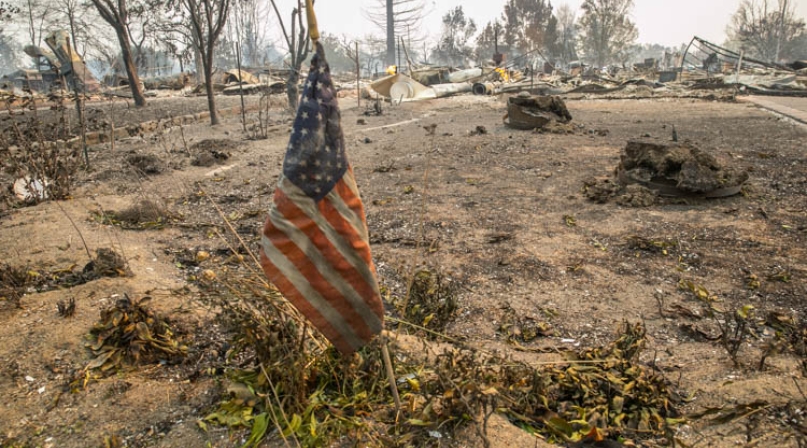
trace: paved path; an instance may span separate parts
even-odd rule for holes
[[[807,124],[807,98],[759,96],[749,96],[745,97],[738,97],[739,100],[753,103],[758,106],[778,113],[803,123]]]

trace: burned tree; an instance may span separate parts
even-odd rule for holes
[[[265,62],[266,50],[269,40],[267,24],[269,20],[269,3],[259,0],[241,0],[233,2],[231,9],[231,19],[234,24],[238,42],[241,42],[243,63],[247,65],[258,65]]]
[[[779,0],[779,4],[775,7],[769,6],[768,1],[744,0],[740,5],[729,26],[728,33],[731,39],[738,42],[755,57],[769,61],[778,62],[782,58],[793,58],[804,57],[807,44],[807,31],[804,19],[796,18],[793,3],[786,0]]]
[[[139,107],[143,107],[146,103],[143,90],[134,60],[131,43],[131,38],[129,30],[130,18],[130,6],[127,0],[91,0],[102,18],[113,27],[117,36],[121,49],[122,60],[126,70],[129,84],[135,104]],[[137,11],[143,11],[138,6]]]
[[[505,54],[507,51],[502,40],[504,33],[504,28],[498,18],[485,26],[476,38],[474,51],[477,61],[481,66],[492,62],[499,67],[504,63],[506,57]]]
[[[19,7],[18,12],[24,12],[30,44],[34,46],[38,46],[42,44],[42,40],[47,33],[46,27],[51,18],[52,14],[50,6],[46,1],[40,0],[24,0],[19,2]]]
[[[194,44],[200,54],[203,68],[211,122],[212,126],[220,123],[215,105],[212,75],[215,45],[227,21],[230,4],[230,0],[182,0],[190,16],[191,27],[194,39]]]
[[[438,46],[435,50],[435,54],[440,61],[455,65],[463,65],[464,59],[472,56],[472,50],[468,43],[473,35],[476,33],[477,27],[473,19],[466,16],[463,10],[462,6],[458,6],[445,14],[443,18],[443,29]]]
[[[576,12],[567,4],[563,4],[557,9],[558,31],[557,45],[559,52],[557,55],[562,63],[569,63],[577,59],[577,54],[576,50],[578,30]]]
[[[585,0],[581,7],[583,12],[580,22],[580,38],[581,52],[592,63],[600,67],[615,62],[623,62],[627,59],[630,48],[638,37],[638,31],[636,25],[630,20],[629,15],[634,5],[633,0]]]
[[[9,36],[5,34],[5,30],[1,23],[12,20],[13,16],[19,12],[17,8],[4,2],[0,1],[0,71],[10,71],[16,68],[16,59],[15,55],[17,52],[14,46],[14,40]]]
[[[386,54],[385,63],[393,66],[396,62],[396,44],[398,36],[404,37],[408,46],[412,46],[411,33],[419,33],[421,24],[427,12],[425,0],[375,0],[373,5],[365,11],[366,17],[386,33]]]
[[[504,26],[504,41],[512,49],[518,49],[522,54],[535,50],[545,49],[548,44],[554,43],[555,38],[556,20],[553,15],[551,2],[543,0],[510,0],[505,4],[502,19]]]
[[[276,4],[275,0],[270,1],[276,13],[289,53],[289,64],[290,68],[287,83],[287,93],[289,105],[289,110],[293,112],[297,110],[299,94],[299,84],[301,68],[310,51],[310,41],[302,17],[302,13],[303,9],[301,0],[297,0],[297,7],[292,10],[291,19],[291,33],[288,33],[282,16]]]

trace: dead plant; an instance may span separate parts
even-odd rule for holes
[[[143,363],[153,363],[161,361],[174,361],[183,358],[188,348],[177,340],[170,320],[153,311],[148,305],[151,297],[144,297],[139,300],[133,300],[126,295],[111,306],[101,311],[101,318],[90,331],[94,341],[86,345],[95,357],[85,368],[85,387],[94,370],[106,376],[121,369]]]
[[[395,300],[395,305],[407,320],[433,331],[442,332],[453,319],[458,308],[458,298],[459,286],[456,281],[438,270],[420,269],[414,273],[409,290],[409,297],[405,300]]]
[[[159,229],[172,222],[179,221],[181,217],[171,212],[165,205],[149,199],[141,199],[141,200],[126,208],[119,211],[99,211],[93,213],[94,218],[103,224],[116,225],[128,230],[140,230]]]
[[[7,115],[4,119],[5,123],[0,133],[0,170],[17,180],[19,198],[11,199],[17,203],[34,204],[50,199],[63,199],[69,197],[72,191],[75,175],[81,164],[80,152],[77,145],[69,145],[64,142],[51,141],[52,136],[61,135],[60,131],[46,130],[52,127],[41,121],[36,112],[38,105],[31,97],[21,99],[22,103],[21,107],[12,107],[12,100],[6,100]]]
[[[25,268],[16,267],[6,264],[0,264],[0,303],[3,303],[12,308],[21,308],[21,299],[31,281],[32,271]]]
[[[67,301],[59,300],[57,303],[57,307],[59,315],[64,318],[70,317],[74,316],[76,309],[76,305],[74,297],[70,297]]]
[[[276,436],[290,439],[299,446],[325,446],[347,438],[362,446],[436,446],[463,425],[474,424],[484,427],[486,416],[500,411],[521,427],[541,434],[551,440],[565,442],[583,440],[592,433],[601,438],[634,438],[666,435],[667,427],[676,423],[676,397],[663,377],[637,362],[646,337],[642,325],[624,325],[617,340],[607,347],[567,354],[567,361],[538,367],[467,349],[453,349],[431,357],[413,356],[401,347],[395,347],[395,373],[404,404],[398,417],[384,377],[378,340],[348,358],[340,355],[306,325],[272,287],[267,286],[259,273],[247,274],[231,271],[206,276],[199,284],[204,302],[221,311],[217,320],[227,326],[232,343],[225,368],[229,393],[200,424],[203,428],[212,423],[250,431],[246,446],[257,446],[274,428]],[[431,292],[442,283],[422,270],[416,293]]]
[[[740,349],[752,339],[755,337],[754,328],[754,307],[749,304],[744,307],[727,311],[722,311],[710,306],[706,314],[716,322],[720,332],[719,342],[731,359],[735,367],[740,367],[741,365],[739,357]],[[765,354],[760,364],[764,366]]]

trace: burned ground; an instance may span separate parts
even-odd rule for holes
[[[573,134],[543,134],[508,129],[502,122],[507,102],[493,98],[458,97],[385,108],[383,116],[364,116],[358,108],[343,111],[346,143],[367,210],[373,253],[383,285],[394,295],[401,293],[413,265],[443,274],[458,285],[457,312],[442,332],[464,344],[531,362],[557,360],[545,351],[603,346],[623,321],[644,323],[649,339],[640,361],[658,371],[690,399],[679,409],[686,414],[710,409],[727,418],[712,426],[697,418],[679,427],[674,435],[688,446],[732,446],[757,440],[760,446],[797,446],[786,406],[801,399],[803,353],[784,348],[771,352],[759,370],[764,350],[782,331],[769,316],[784,316],[797,326],[806,319],[807,157],[803,151],[806,129],[745,104],[685,99],[662,99],[566,102],[577,126]],[[231,118],[223,126],[190,125],[141,140],[118,141],[114,153],[104,144],[91,149],[92,172],[81,175],[72,200],[8,210],[0,218],[1,257],[6,265],[49,273],[88,262],[81,237],[91,249],[113,248],[124,257],[133,276],[99,279],[69,288],[27,292],[17,307],[0,307],[0,364],[2,438],[22,444],[61,447],[103,446],[105,437],[118,436],[131,446],[240,446],[244,439],[222,427],[202,431],[196,424],[222,396],[215,367],[223,365],[227,342],[200,299],[194,282],[208,270],[237,270],[242,254],[223,217],[254,251],[289,137],[286,127],[275,127],[267,140],[242,140],[240,123]],[[718,199],[662,199],[647,207],[624,207],[613,201],[598,203],[587,198],[584,185],[589,178],[612,176],[627,140],[647,136],[669,140],[674,125],[681,141],[689,140],[724,163],[750,172],[741,195]],[[72,393],[68,383],[93,357],[83,345],[100,312],[125,296],[152,297],[151,304],[181,328],[189,350],[186,362],[151,364],[90,383]],[[133,229],[100,218],[104,211],[134,210],[148,200],[171,212],[162,225]],[[753,333],[741,341],[736,364],[718,337],[728,317],[750,305],[754,307]],[[212,167],[194,166],[189,148],[207,139],[230,140],[227,159]],[[119,170],[133,154],[157,157],[163,169],[160,173],[99,176]],[[495,424],[494,446],[517,445],[523,435],[517,427]],[[57,313],[57,301],[75,298],[75,316],[65,319]],[[475,444],[473,430],[462,443]],[[422,128],[436,125],[432,136]]]

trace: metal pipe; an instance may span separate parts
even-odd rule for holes
[[[475,95],[489,95],[493,94],[497,87],[497,84],[490,82],[486,82],[482,83],[476,83],[472,85],[472,90]]]
[[[439,84],[431,86],[436,98],[441,98],[463,93],[471,92],[473,88],[473,85],[469,83],[453,83],[449,84]]]
[[[459,83],[471,80],[477,78],[481,77],[485,74],[482,68],[474,68],[470,69],[462,70],[448,74],[447,79],[448,83]]]

